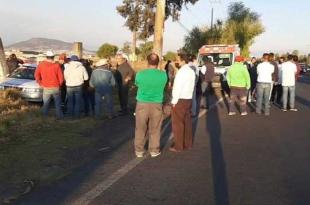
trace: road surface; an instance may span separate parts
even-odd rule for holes
[[[296,112],[284,112],[273,105],[270,117],[256,115],[253,108],[249,107],[250,112],[248,116],[228,116],[225,100],[218,97],[213,99],[213,106],[207,113],[201,112],[199,118],[194,122],[195,128],[194,146],[192,150],[179,153],[173,153],[168,151],[171,135],[171,125],[167,120],[163,129],[162,138],[163,149],[162,155],[156,158],[147,157],[141,160],[135,158],[133,152],[133,122],[127,124],[132,128],[120,130],[123,134],[123,142],[113,147],[111,152],[103,153],[103,157],[97,157],[92,163],[80,168],[71,176],[54,184],[37,190],[16,202],[20,205],[83,204],[98,205],[310,205],[310,77],[304,76],[297,85],[296,107],[300,110]],[[110,138],[105,146],[109,146],[114,141],[111,133]]]

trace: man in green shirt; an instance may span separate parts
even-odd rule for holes
[[[151,157],[157,157],[160,153],[160,136],[161,128],[163,117],[163,113],[162,106],[164,95],[164,89],[167,82],[167,76],[165,72],[158,69],[159,61],[159,55],[152,53],[147,58],[148,64],[148,68],[145,69],[137,73],[135,81],[137,88],[138,86],[136,112],[135,110],[136,116],[135,143],[135,153],[138,158],[143,157],[145,152],[146,135],[148,130],[149,136],[149,150]]]
[[[234,105],[238,98],[240,99],[240,107],[241,115],[247,115],[246,106],[247,91],[251,86],[250,78],[249,73],[246,66],[244,65],[243,61],[244,61],[243,57],[239,56],[237,56],[235,60],[235,63],[228,69],[227,76],[227,81],[230,88],[230,92],[229,111],[229,115],[235,115],[236,113],[236,109]]]

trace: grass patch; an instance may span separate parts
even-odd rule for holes
[[[5,91],[0,93],[0,187],[0,194],[8,187],[18,187],[27,179],[34,181],[40,185],[52,182],[71,172],[75,168],[91,158],[84,151],[95,146],[97,141],[96,137],[86,136],[86,132],[88,133],[97,126],[97,121],[91,118],[85,118],[77,120],[64,120],[58,121],[51,117],[46,118],[42,117],[39,107],[30,105],[22,100],[17,96],[13,97],[16,91]]]

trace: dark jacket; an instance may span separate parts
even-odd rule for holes
[[[122,85],[124,86],[128,84],[128,82],[133,80],[134,75],[134,71],[128,62],[126,62],[118,66],[117,70],[118,70],[121,75],[122,79]],[[127,80],[125,79],[131,79],[129,80],[125,81]]]

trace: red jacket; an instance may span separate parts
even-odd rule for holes
[[[37,82],[41,87],[48,88],[57,88],[61,86],[63,84],[64,80],[63,74],[60,66],[58,63],[54,63],[46,61],[42,61],[38,66],[35,72],[35,78]]]

